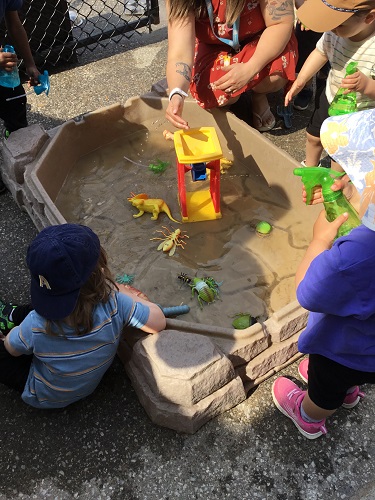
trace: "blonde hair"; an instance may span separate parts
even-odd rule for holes
[[[111,292],[118,288],[108,267],[108,260],[107,255],[103,247],[100,247],[100,255],[96,266],[90,277],[80,290],[79,296],[74,310],[64,321],[68,323],[75,331],[76,335],[84,335],[90,332],[93,327],[93,309],[100,303],[106,303],[109,299]],[[47,334],[56,335],[63,334],[62,321],[53,321],[47,320],[46,329]],[[56,330],[53,326],[57,327],[58,333]]]
[[[207,17],[206,0],[167,0],[169,5],[169,21],[180,20],[187,16],[190,12],[194,12],[195,18],[198,19]],[[246,0],[226,0],[226,23],[231,26],[240,16],[244,8]]]

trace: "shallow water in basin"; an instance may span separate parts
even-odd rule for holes
[[[237,161],[221,175],[221,205],[222,219],[203,222],[178,224],[169,220],[165,213],[161,213],[156,221],[151,220],[151,213],[146,213],[137,219],[132,216],[139,212],[127,199],[132,194],[147,193],[150,198],[163,198],[168,205],[175,219],[182,220],[177,197],[177,181],[173,141],[165,141],[160,132],[140,131],[82,157],[72,168],[55,204],[67,221],[86,224],[96,231],[109,255],[111,267],[115,275],[134,275],[134,286],[144,292],[150,299],[164,306],[187,304],[191,307],[190,313],[179,318],[206,324],[230,327],[235,313],[246,312],[263,320],[295,299],[294,276],[297,264],[301,260],[310,236],[298,210],[291,209],[288,201],[269,187],[262,175],[252,173],[246,166]],[[181,271],[192,277],[212,276],[220,284],[220,299],[211,304],[199,307],[196,297],[191,298],[191,288],[176,278]],[[156,250],[160,241],[150,241],[151,238],[163,236],[156,231],[172,231],[179,228],[188,235],[184,249],[178,248],[173,257]],[[262,220],[269,222],[273,228],[269,236],[259,237],[255,231],[255,225]],[[147,167],[158,159],[171,162],[163,174],[154,174]],[[188,190],[208,189],[207,181],[193,183],[188,172],[186,176]],[[124,156],[143,166],[139,166],[125,159]]]

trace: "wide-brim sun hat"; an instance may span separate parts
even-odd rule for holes
[[[359,215],[363,224],[375,231],[375,109],[370,109],[340,116],[330,117],[323,122],[320,132],[320,136],[322,144],[327,153],[340,165],[350,178],[360,195],[360,204]]]
[[[313,31],[322,33],[336,28],[347,20],[354,14],[363,10],[370,10],[375,8],[375,0],[306,0],[297,11],[297,17],[304,26]]]

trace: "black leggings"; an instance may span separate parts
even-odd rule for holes
[[[5,127],[10,133],[28,125],[26,113],[26,98],[24,89],[21,84],[13,89],[0,86],[0,117],[4,122]],[[6,99],[18,96],[22,95],[23,97],[8,101]]]
[[[308,393],[311,400],[319,407],[328,410],[333,410],[339,408],[342,404],[349,388],[367,383],[375,384],[375,372],[365,372],[349,368],[338,363],[321,355],[315,354],[309,354],[308,377]]]

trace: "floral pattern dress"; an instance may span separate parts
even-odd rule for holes
[[[195,59],[192,82],[190,88],[191,93],[201,107],[208,109],[224,105],[230,96],[221,90],[213,88],[212,83],[216,82],[224,73],[224,62],[229,53],[231,57],[231,63],[239,63],[249,61],[255,51],[260,37],[266,26],[260,8],[258,0],[248,0],[240,17],[239,38],[241,49],[237,54],[227,43],[221,41],[216,37],[232,40],[232,28],[226,24],[225,19],[226,0],[212,0],[214,34],[208,17],[203,19],[196,20],[196,34]],[[247,85],[231,95],[235,97],[257,85],[266,77],[277,72],[292,83],[295,79],[295,69],[298,56],[297,42],[293,32],[290,39],[282,54],[265,66]]]
[[[341,116],[331,117],[325,120],[322,125],[320,137],[323,146],[327,152],[345,171],[348,175],[361,196],[359,215],[364,225],[375,231],[375,108]]]

